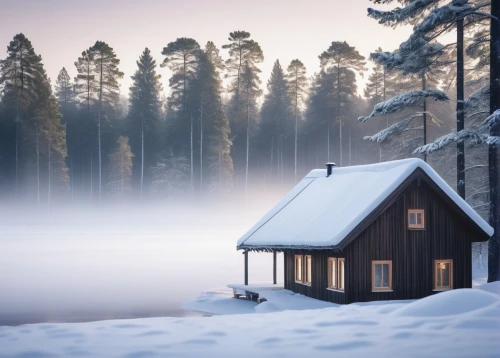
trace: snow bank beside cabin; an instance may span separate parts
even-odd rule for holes
[[[492,293],[497,288],[489,283],[482,289],[468,289],[445,292],[407,304],[397,303],[349,305],[315,310],[289,311],[261,314],[179,318],[158,318],[105,321],[87,323],[26,325],[15,327],[0,327],[0,357],[41,357],[48,358],[76,356],[99,358],[104,357],[191,357],[201,355],[205,357],[229,357],[233,356],[250,357],[331,357],[337,354],[344,357],[380,357],[384,356],[425,357],[497,357],[500,350],[498,335],[500,324],[498,313],[500,305],[500,296]],[[455,307],[452,312],[447,305]]]

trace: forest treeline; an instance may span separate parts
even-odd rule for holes
[[[277,59],[263,91],[260,67],[265,56],[258,42],[247,31],[233,31],[222,48],[228,55],[224,58],[213,41],[201,46],[194,38],[180,38],[167,44],[161,53],[153,53],[147,48],[138,55],[136,73],[124,74],[120,69],[120,60],[109,43],[99,41],[83,51],[73,64],[68,64],[60,70],[53,89],[44,70],[42,60],[27,37],[17,33],[7,48],[7,55],[0,63],[0,189],[5,196],[14,195],[42,203],[77,197],[89,201],[130,198],[159,199],[190,195],[209,195],[223,192],[242,193],[252,188],[295,183],[310,170],[332,160],[342,166],[406,157],[417,147],[454,128],[453,103],[418,99],[404,109],[403,113],[432,113],[424,139],[421,116],[385,143],[372,143],[366,140],[398,123],[402,114],[385,113],[376,121],[359,122],[357,118],[371,112],[376,104],[408,92],[438,87],[452,93],[455,71],[428,62],[424,71],[408,72],[401,68],[387,66],[376,61],[376,55],[366,60],[354,47],[343,41],[334,41],[318,57],[319,71],[312,73],[298,58],[285,65]],[[165,98],[158,66],[167,66],[173,75],[169,79],[169,96]],[[362,96],[358,95],[357,76],[369,74]],[[133,83],[129,89],[120,88],[120,81],[125,75],[131,76]],[[72,65],[77,74],[75,78],[70,77],[66,69]],[[472,93],[479,84],[471,83],[466,89]],[[444,55],[451,64],[451,50]],[[373,54],[385,54],[379,47]]]

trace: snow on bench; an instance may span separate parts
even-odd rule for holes
[[[233,294],[235,298],[239,298],[242,296],[246,296],[246,298],[252,301],[263,302],[267,299],[262,295],[270,291],[282,290],[285,288],[281,285],[273,284],[269,282],[262,282],[248,285],[240,284],[228,284],[227,287],[233,289]]]

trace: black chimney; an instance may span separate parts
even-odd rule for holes
[[[332,162],[328,162],[330,163],[326,163],[327,171],[327,177],[329,177],[332,173],[333,166],[334,167],[336,167],[336,164]]]

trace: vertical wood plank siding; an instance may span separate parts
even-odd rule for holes
[[[391,205],[349,244],[341,253],[331,250],[321,250],[299,251],[289,250],[285,252],[285,288],[310,297],[341,304],[355,302],[382,300],[416,299],[434,294],[434,259],[453,259],[453,288],[467,288],[472,286],[472,266],[471,249],[474,236],[470,229],[442,197],[437,194],[426,181],[414,180],[403,193],[398,196]],[[392,284],[393,292],[372,292],[371,260],[392,260]],[[345,257],[345,293],[327,290],[328,280],[328,257]],[[294,279],[294,256],[296,254],[312,254],[312,285],[308,286],[296,283]],[[425,230],[414,230],[408,229],[407,209],[425,209]]]

